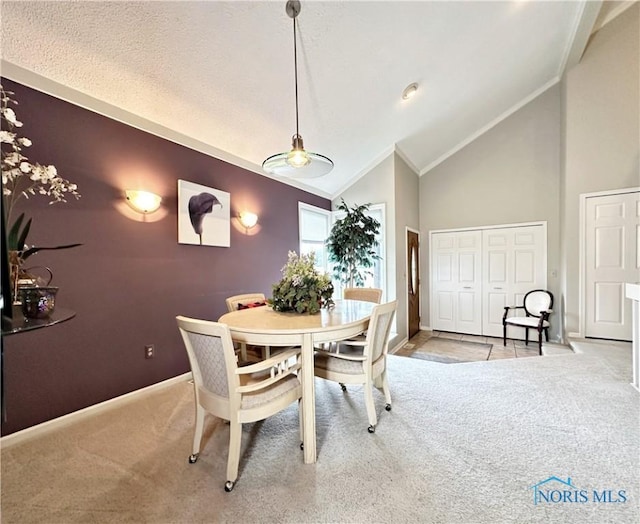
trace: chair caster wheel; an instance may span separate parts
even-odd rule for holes
[[[304,444],[302,441],[300,444],[300,449],[303,450],[304,450]]]
[[[391,404],[386,404],[385,409],[387,411],[391,411],[392,407],[391,408]]]
[[[230,492],[233,490],[235,483],[236,482],[228,481],[227,481],[224,486],[225,492]]]
[[[371,425],[368,428],[368,432],[372,434],[375,433],[375,426]]]
[[[188,462],[191,464],[195,463],[196,462],[198,458],[198,454],[197,453],[189,456]]]
[[[347,390],[346,385],[342,383],[340,383],[340,386],[343,392],[346,392]]]

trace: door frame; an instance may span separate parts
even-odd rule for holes
[[[405,242],[405,246],[404,250],[405,254],[405,260],[404,269],[406,273],[408,266],[408,231],[416,234],[418,238],[418,270],[419,274],[418,279],[418,301],[420,321],[419,324],[419,329],[422,330],[422,300],[421,296],[422,290],[422,273],[420,264],[421,262],[421,238],[420,231],[405,225],[405,233],[404,238]],[[412,275],[406,274],[406,278],[405,282],[404,291],[406,299],[406,319],[407,337],[409,332],[409,296],[407,284]]]
[[[578,311],[579,315],[578,329],[579,333],[567,333],[571,337],[584,338],[586,331],[586,266],[587,262],[586,257],[586,237],[587,233],[586,226],[586,209],[587,199],[622,194],[626,194],[640,192],[640,186],[634,187],[588,193],[583,193],[579,195],[580,202],[579,205],[579,280],[578,301],[579,307]]]

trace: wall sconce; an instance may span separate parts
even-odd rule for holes
[[[239,220],[243,227],[248,230],[254,227],[257,223],[258,217],[256,214],[246,211],[239,213]]]
[[[135,210],[140,213],[147,214],[152,213],[158,210],[162,200],[160,196],[150,192],[139,190],[126,190],[125,192],[127,203]]]

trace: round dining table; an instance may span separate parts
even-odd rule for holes
[[[234,341],[261,346],[301,346],[301,371],[304,459],[305,463],[316,463],[315,401],[314,374],[314,348],[324,343],[335,342],[356,336],[367,329],[372,311],[376,304],[357,300],[337,300],[334,306],[328,309],[323,307],[318,314],[300,314],[292,312],[276,312],[269,306],[255,307],[226,313],[219,318],[219,322],[228,325]]]

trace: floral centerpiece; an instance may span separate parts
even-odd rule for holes
[[[321,307],[329,308],[334,304],[332,297],[334,289],[329,275],[320,273],[315,267],[315,257],[314,253],[299,256],[293,251],[289,251],[287,263],[282,269],[282,279],[277,283],[273,285],[273,297],[267,301],[277,311],[294,311],[298,313],[307,313],[311,314],[318,313]]]
[[[24,124],[18,119],[12,106],[17,106],[18,102],[12,97],[14,93],[6,90],[0,84],[0,116],[2,125],[0,133],[3,211],[8,230],[6,241],[10,256],[11,276],[15,286],[19,278],[22,265],[27,258],[41,250],[71,248],[82,244],[73,244],[51,247],[28,246],[26,242],[31,227],[32,219],[25,220],[24,212],[14,218],[16,204],[23,198],[27,199],[31,196],[42,195],[50,198],[50,204],[66,201],[67,196],[80,197],[76,185],[59,176],[54,165],[44,165],[31,161],[23,154],[23,150],[31,146],[32,142],[27,138],[19,135],[18,129]]]

